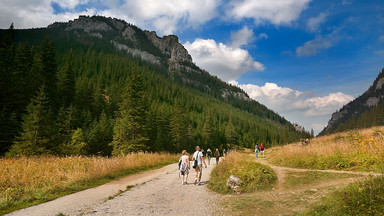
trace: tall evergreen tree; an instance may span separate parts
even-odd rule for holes
[[[186,139],[187,131],[188,119],[186,114],[180,103],[176,103],[174,107],[170,124],[170,132],[172,139],[172,143],[173,151],[179,152],[184,149],[185,149],[186,145]]]
[[[232,148],[236,143],[236,133],[235,128],[232,122],[232,120],[229,120],[229,121],[226,127],[225,134],[226,139],[227,143],[227,147],[230,148]]]
[[[40,46],[41,52],[41,59],[43,66],[43,73],[45,82],[44,84],[46,87],[46,94],[48,98],[51,101],[49,102],[55,106],[57,105],[57,104],[55,96],[56,90],[56,85],[57,67],[55,47],[53,41],[46,38],[42,42]]]
[[[124,155],[131,152],[136,152],[148,149],[148,141],[149,139],[147,129],[147,118],[148,108],[146,99],[144,96],[144,91],[142,79],[140,75],[133,71],[131,77],[127,79],[122,95],[122,102],[121,102],[118,110],[114,127],[114,134],[112,143],[113,149],[112,155]]]
[[[214,143],[214,138],[213,140],[214,134],[213,127],[213,123],[212,119],[211,114],[208,114],[206,117],[202,131],[202,133],[204,140],[204,146],[202,147],[207,148],[208,146],[212,146]]]
[[[69,106],[72,102],[74,98],[75,92],[75,87],[74,66],[74,61],[73,56],[72,49],[71,49],[68,54],[64,68],[57,73],[57,92],[56,96],[58,101],[61,106]]]
[[[50,141],[52,136],[51,131],[52,124],[49,111],[48,100],[45,93],[45,88],[46,87],[42,86],[38,94],[27,107],[27,113],[24,117],[22,128],[23,132],[21,132],[20,136],[12,147],[9,153],[10,156],[37,155],[45,154],[50,153]]]

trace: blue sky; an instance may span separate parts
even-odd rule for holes
[[[384,66],[384,1],[380,0],[193,0],[112,0],[108,1],[88,0],[1,0],[0,5],[0,28],[8,28],[13,21],[16,28],[44,27],[55,21],[66,21],[76,18],[79,14],[93,15],[97,14],[123,19],[144,29],[154,30],[161,36],[171,34],[177,35],[181,43],[188,49],[196,64],[231,84],[240,86],[254,99],[266,105],[291,121],[302,125],[309,131],[312,127],[317,133],[325,126],[332,113],[354,98],[362,94],[370,85]]]

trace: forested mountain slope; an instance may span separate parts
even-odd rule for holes
[[[294,141],[309,134],[297,132],[291,123],[259,103],[250,99],[241,89],[229,85],[196,66],[191,57],[175,36],[158,37],[155,32],[144,31],[121,20],[97,16],[91,17],[82,16],[75,20],[65,23],[54,23],[46,28],[19,30],[10,29],[0,31],[1,113],[1,154],[8,152],[8,156],[43,154],[70,155],[115,155],[138,151],[166,151],[177,152],[183,149],[191,150],[194,145],[222,149],[234,145],[251,147],[255,141],[278,145]]]
[[[371,87],[367,91],[357,98],[341,108],[340,110],[334,113],[329,121],[327,127],[319,134],[322,135],[329,134],[342,131],[353,129],[357,129],[370,127],[375,126],[384,125],[384,68],[379,74]]]

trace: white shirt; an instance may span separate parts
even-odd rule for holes
[[[203,153],[199,151],[196,151],[193,155],[193,159],[194,157],[195,161],[197,156],[198,165],[202,165],[202,161],[201,157],[203,157]]]

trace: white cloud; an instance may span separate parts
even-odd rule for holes
[[[305,42],[304,45],[296,48],[296,55],[300,57],[305,56],[309,56],[318,54],[318,53],[331,47],[338,43],[340,41],[341,37],[339,34],[339,29],[336,29],[331,33],[327,35],[323,36],[319,35],[317,36],[312,40]]]
[[[384,50],[376,50],[374,53],[377,55],[383,55],[384,54]]]
[[[231,32],[231,36],[232,44],[233,47],[239,47],[247,44],[255,39],[255,36],[253,31],[246,26],[245,25],[242,29],[236,32]]]
[[[325,22],[326,20],[327,14],[323,12],[324,13],[320,13],[317,17],[312,17],[308,20],[307,25],[307,29],[312,32],[314,32],[318,31],[319,28],[321,24]]]
[[[113,0],[100,2],[92,0],[28,0],[2,0],[0,10],[0,24],[2,28],[7,28],[13,21],[18,29],[19,28],[44,27],[56,21],[67,21],[76,18],[81,14],[88,15],[93,15],[97,14],[119,18],[136,25],[149,29],[156,29],[159,34],[174,34],[178,29],[187,28],[195,28],[213,18],[217,16],[217,8],[220,0],[211,0],[207,1],[203,0],[144,0],[137,1],[131,0],[125,0],[121,1]],[[86,4],[90,2],[95,2],[94,6],[103,4],[106,8],[99,10],[91,7],[84,11],[76,11],[75,8],[80,4]],[[51,5],[52,1],[69,12],[56,14]]]
[[[250,84],[243,84],[239,85],[236,81],[229,81],[230,84],[238,86],[244,90],[251,98],[256,100],[288,119],[289,121],[298,123],[304,126],[308,130],[312,128],[318,133],[326,124],[330,118],[332,113],[339,109],[344,105],[354,99],[352,96],[340,92],[334,93],[330,93],[329,95],[321,97],[314,97],[312,92],[303,92],[289,88],[281,87],[274,83],[267,83],[263,86],[261,86]]]
[[[81,4],[85,4],[89,2],[88,0],[54,0],[51,2],[53,2],[57,3],[60,7],[68,9],[74,9],[77,5]]]
[[[238,78],[243,74],[249,71],[259,71],[264,70],[264,66],[260,62],[254,61],[252,57],[248,52],[249,51],[236,47],[228,46],[222,43],[216,43],[216,41],[211,39],[204,40],[198,38],[192,43],[188,42],[184,44],[185,47],[191,55],[198,66],[199,66],[222,79],[226,81],[230,80],[234,80]]]
[[[379,41],[384,41],[384,35],[382,35],[379,37]]]
[[[111,8],[112,11],[116,11],[122,14],[129,14],[125,15],[128,20],[132,20],[137,25],[144,26],[148,28],[156,28],[160,34],[173,34],[178,28],[186,28],[190,27],[194,28],[204,23],[213,18],[217,15],[217,8],[220,0],[211,0],[207,1],[203,0],[192,0],[194,1],[186,0],[144,0],[137,1],[129,0],[131,1],[126,0],[124,4],[115,8]]]
[[[311,0],[246,0],[233,0],[229,5],[227,13],[230,17],[234,17],[236,19],[250,18],[254,20],[256,24],[264,23],[266,21],[276,25],[289,25],[293,21],[297,20],[302,11],[306,9],[308,4]]]
[[[69,12],[58,14],[54,14],[53,8],[51,6],[51,0],[33,0],[29,1],[17,0],[2,0],[0,10],[0,28],[8,28],[13,21],[15,28],[45,27],[48,25],[58,21],[67,21],[78,17],[79,12]],[[80,13],[86,15],[93,15],[97,11],[93,8],[91,8],[86,11]],[[73,7],[74,2],[81,2],[79,1],[72,1],[64,7]]]

